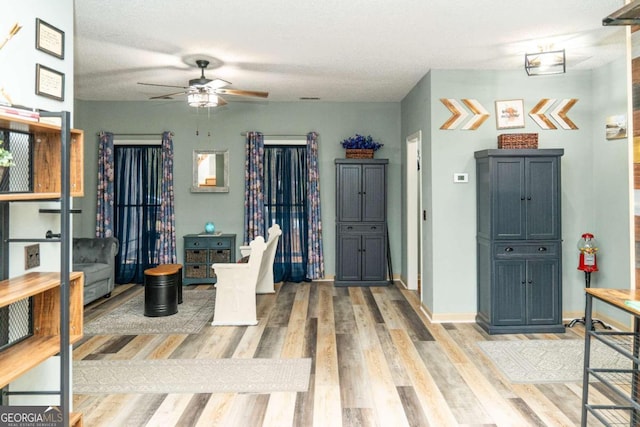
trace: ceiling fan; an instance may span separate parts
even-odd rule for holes
[[[205,77],[204,71],[209,64],[208,60],[199,59],[195,61],[197,66],[201,69],[201,77],[189,80],[189,86],[179,86],[137,82],[141,85],[179,88],[183,89],[182,91],[151,97],[148,99],[173,99],[172,97],[178,95],[187,95],[187,102],[190,106],[197,107],[212,107],[224,105],[228,103],[219,95],[228,95],[264,98],[268,98],[268,92],[233,89],[225,89],[224,87],[232,83],[219,79],[209,79]]]

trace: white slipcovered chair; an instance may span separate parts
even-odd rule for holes
[[[251,251],[251,256],[248,263],[218,263],[211,265],[215,270],[217,281],[215,285],[216,291],[215,308],[212,326],[231,325],[254,325],[258,324],[256,310],[256,285],[267,245],[263,237],[259,236],[250,243]]]
[[[263,256],[263,262],[259,273],[256,293],[259,294],[275,293],[274,284],[274,277],[273,266],[279,238],[282,234],[282,230],[278,224],[273,224],[268,230],[268,236],[267,247]],[[251,246],[241,246],[240,251],[243,256],[252,256]]]

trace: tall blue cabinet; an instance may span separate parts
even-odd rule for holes
[[[388,285],[387,274],[387,245],[386,170],[389,159],[336,159],[336,276],[334,282],[336,286],[359,286]]]
[[[562,322],[561,223],[561,163],[562,149],[490,149],[476,152],[477,210],[477,323],[490,334],[511,333],[550,333],[565,332]]]

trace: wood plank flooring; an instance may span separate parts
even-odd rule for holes
[[[358,287],[336,288],[330,283],[286,283],[277,287],[277,294],[258,296],[258,325],[250,327],[206,327],[198,334],[120,336],[116,335],[86,337],[74,346],[73,359],[295,358],[308,357],[313,359],[310,387],[307,392],[285,392],[266,394],[163,394],[73,395],[74,410],[83,413],[85,426],[422,426],[574,426],[580,424],[581,384],[510,384],[475,345],[477,341],[501,339],[581,339],[585,330],[579,325],[562,334],[540,334],[489,336],[475,324],[431,324],[420,310],[416,294],[397,285],[369,288]],[[118,286],[110,299],[102,299],[85,307],[85,321],[113,309],[141,290],[138,285]],[[609,398],[596,392],[594,396],[607,403]],[[185,291],[208,286],[190,286]],[[599,425],[594,419],[588,425]]]

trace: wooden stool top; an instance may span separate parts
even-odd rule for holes
[[[174,274],[178,273],[182,268],[182,264],[162,264],[155,267],[147,269],[144,272],[145,275],[154,276],[162,276]]]
[[[174,272],[179,270],[182,269],[182,264],[161,264],[156,267],[155,268]]]

